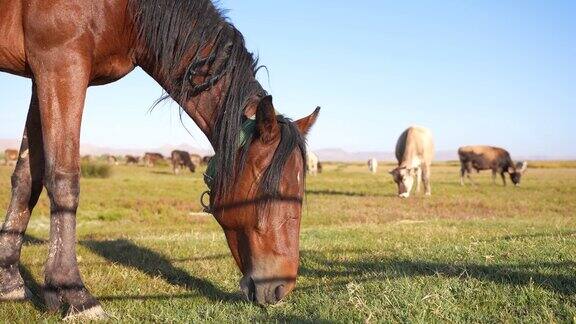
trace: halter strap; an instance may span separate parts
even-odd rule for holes
[[[213,203],[212,195],[211,195],[214,183],[214,179],[216,172],[216,165],[217,153],[210,159],[206,171],[204,174],[204,181],[207,186],[209,190],[204,192],[201,197],[201,203],[204,208],[204,212],[211,212]],[[243,122],[239,136],[239,141],[237,149],[241,148],[245,145],[248,144],[248,140],[251,139],[255,131],[256,125],[255,115],[254,115]],[[207,194],[209,197],[209,203],[206,203],[204,198]]]

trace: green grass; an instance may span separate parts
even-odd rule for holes
[[[102,179],[111,177],[112,170],[111,166],[107,164],[102,163],[82,162],[81,165],[81,174],[83,178],[100,178]]]
[[[493,186],[488,173],[476,175],[479,186],[460,187],[457,166],[439,164],[433,168],[433,196],[429,198],[419,196],[403,201],[394,196],[396,190],[385,168],[375,176],[369,175],[364,165],[324,164],[324,173],[309,178],[301,235],[301,269],[297,290],[280,306],[261,308],[242,301],[238,288],[239,273],[229,253],[222,231],[211,216],[200,213],[199,197],[204,188],[201,173],[174,176],[168,168],[152,168],[116,166],[110,179],[82,179],[81,207],[78,216],[79,263],[86,284],[116,321],[193,322],[364,322],[576,322],[576,168],[530,169],[520,188]],[[49,223],[47,198],[43,195],[30,223],[22,256],[22,271],[28,284],[37,294],[42,281],[42,267],[47,255]],[[34,303],[0,303],[0,320],[15,322],[57,321],[61,317],[46,314],[40,301]],[[9,200],[10,167],[0,167],[0,205],[6,206]]]

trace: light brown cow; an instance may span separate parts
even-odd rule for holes
[[[18,160],[18,150],[10,149],[6,149],[4,153],[5,155],[6,164],[10,166],[15,166]],[[28,155],[28,150],[22,153]]]
[[[307,160],[306,169],[308,173],[309,174],[315,176],[318,174],[318,168],[319,160],[318,156],[314,153],[308,150],[307,155]]]
[[[118,165],[118,158],[115,156],[111,155],[107,154],[109,155],[104,155],[104,157],[109,165]]]
[[[371,158],[367,163],[369,170],[372,174],[376,174],[377,173],[378,165],[378,160],[375,158]]]
[[[431,176],[431,164],[434,157],[434,146],[432,134],[429,129],[422,127],[412,126],[402,133],[397,142],[396,149],[396,157],[398,161],[398,167],[389,172],[398,186],[398,196],[402,198],[408,198],[412,189],[414,181],[414,177],[416,177],[416,192],[420,192],[420,182],[424,181],[425,191],[427,196],[431,195],[430,174]]]
[[[196,168],[199,168],[202,163],[202,157],[200,155],[196,154],[190,154],[190,159]]]

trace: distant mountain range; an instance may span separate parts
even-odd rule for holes
[[[322,149],[314,151],[321,161],[356,162],[364,162],[372,158],[375,158],[380,161],[394,161],[396,160],[394,152],[377,151],[365,151],[351,152],[340,149]],[[439,161],[458,160],[457,151],[453,150],[454,151],[436,151],[435,155],[435,159]]]
[[[340,162],[364,162],[372,158],[375,158],[380,161],[396,161],[395,152],[375,151],[363,151],[351,152],[341,149],[335,148],[333,149],[322,149],[314,151],[318,156],[321,161]],[[576,156],[546,155],[522,155],[514,156],[512,157],[517,160],[575,160]],[[451,161],[458,160],[457,149],[451,150],[439,150],[435,152],[435,161]]]
[[[182,150],[198,154],[202,156],[213,155],[213,150],[200,149],[187,144],[182,144],[174,146],[166,145],[157,148],[143,149],[138,148],[134,149],[126,148],[128,149],[106,147],[89,144],[82,144],[81,149],[81,155],[99,155],[110,154],[119,156],[122,155],[141,155],[146,152],[157,152],[168,156],[174,149]],[[380,161],[396,161],[394,152],[378,151],[362,151],[352,152],[336,148],[324,149],[314,150],[321,161],[342,162],[364,162],[371,158],[375,158]],[[513,156],[518,160],[575,160],[576,156],[542,155],[535,155],[531,156]],[[445,161],[458,160],[457,149],[452,150],[441,150],[435,152],[435,161]],[[3,151],[8,148],[19,148],[19,140],[9,139],[0,139],[0,150]]]

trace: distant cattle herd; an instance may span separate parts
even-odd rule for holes
[[[434,158],[434,144],[431,131],[426,128],[414,126],[407,129],[401,134],[397,142],[396,149],[397,167],[389,171],[398,187],[398,196],[402,198],[408,198],[413,190],[419,193],[422,181],[427,195],[431,195],[431,165]],[[507,150],[491,146],[464,146],[458,149],[458,155],[460,163],[460,184],[465,186],[465,177],[473,184],[475,183],[471,175],[473,171],[477,173],[483,170],[491,170],[493,184],[499,174],[505,186],[507,173],[515,187],[520,185],[521,178],[528,166],[527,162],[514,162]],[[82,156],[82,163],[100,162],[112,165],[137,165],[151,168],[160,165],[170,165],[174,174],[179,174],[181,170],[186,169],[193,173],[197,171],[201,165],[207,165],[213,156],[202,156],[181,150],[174,150],[168,157],[156,152],[148,152],[140,156],[133,155],[117,156],[108,154],[97,157],[89,155]],[[322,164],[315,152],[307,151],[306,172],[313,176],[322,173]],[[3,157],[0,161],[0,165],[15,166],[19,157],[19,151],[14,149],[6,149]],[[373,174],[378,173],[378,161],[375,157],[367,161],[368,170]],[[28,154],[27,150],[20,154]]]
[[[118,165],[122,164],[129,165],[138,165],[148,167],[154,167],[160,165],[171,165],[174,173],[178,174],[183,167],[194,173],[201,165],[207,165],[212,157],[211,155],[203,157],[197,154],[191,154],[185,151],[178,150],[174,150],[169,157],[165,157],[161,153],[147,152],[142,157],[134,155],[130,155],[120,156],[108,154],[99,156],[87,155],[82,156],[81,163],[106,163],[110,165]],[[4,152],[4,157],[0,159],[0,165],[15,166],[19,157],[19,151],[14,149],[6,149]],[[21,154],[29,154],[26,151]]]

